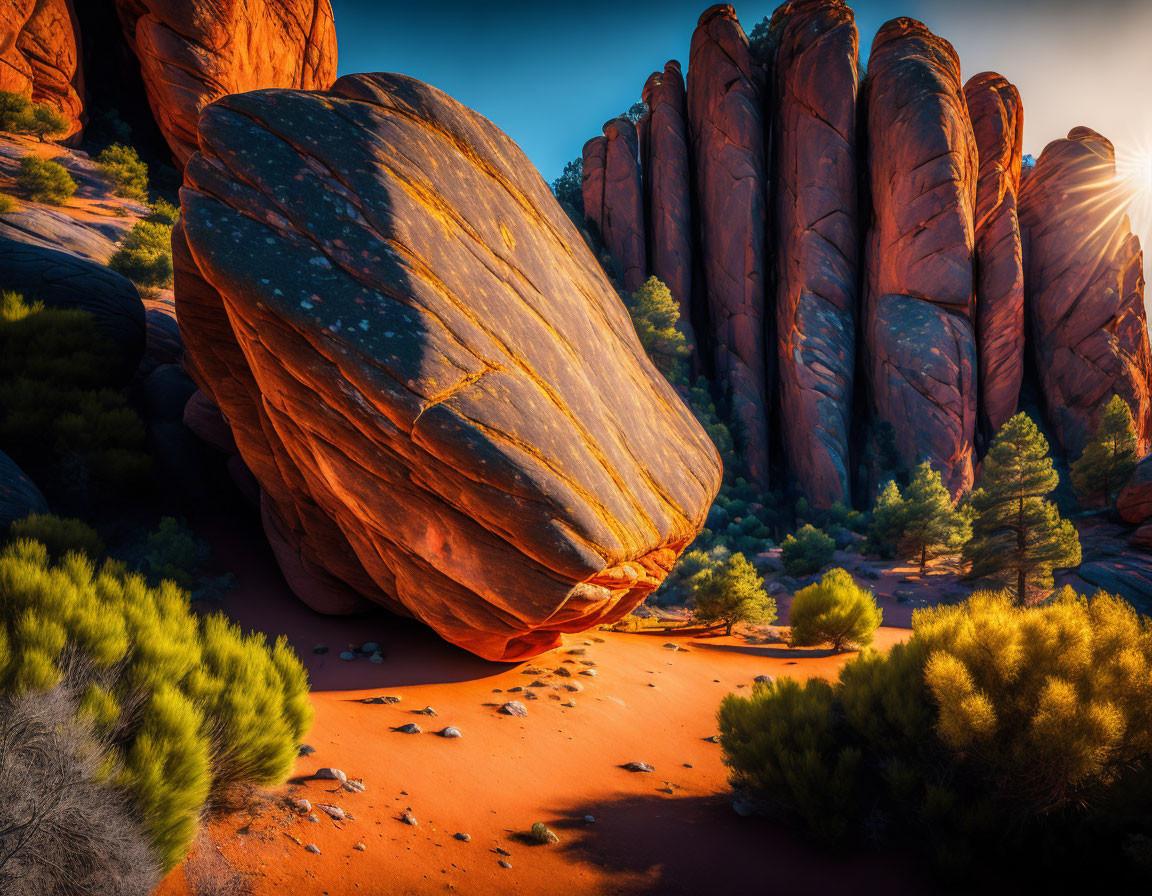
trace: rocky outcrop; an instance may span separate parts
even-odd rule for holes
[[[330,0],[115,0],[127,41],[139,60],[144,85],[153,114],[179,165],[184,165],[196,148],[196,122],[202,108],[224,95],[271,87],[314,89],[327,88],[336,77],[337,59],[336,35]]]
[[[985,72],[970,79],[963,87],[979,155],[975,225],[976,247],[976,328],[979,360],[980,416],[985,433],[991,437],[1016,411],[1023,377],[1025,336],[1023,259],[1017,205],[1022,165],[1023,111],[1018,89],[997,73]]]
[[[621,618],[657,586],[700,529],[720,481],[720,463],[707,436],[641,349],[625,309],[575,228],[521,151],[491,123],[434,89],[401,75],[342,77],[329,92],[273,90],[230,96],[207,108],[200,119],[200,151],[186,166],[181,224],[174,233],[177,308],[194,378],[228,419],[237,447],[261,486],[265,529],[288,582],[305,601],[324,612],[348,612],[372,601],[415,616],[453,642],[490,659],[519,659],[552,648],[565,633]]]
[[[1126,217],[1117,213],[1125,200],[1115,192],[1115,153],[1110,141],[1088,128],[1077,128],[1047,146],[1021,190],[1019,206],[1024,245],[1026,297],[1038,367],[1049,419],[1063,448],[1074,457],[1082,450],[1102,410],[1113,393],[1125,398],[1132,412],[1142,453],[1152,445],[1152,398],[1149,393],[1152,365],[1143,296],[1143,253]]]
[[[814,508],[826,509],[838,501],[850,505],[849,436],[852,412],[859,248],[856,125],[858,82],[858,36],[853,12],[840,0],[793,0],[776,9],[769,26],[776,41],[775,76],[774,175],[777,253],[776,323],[781,431],[790,471],[798,487]]]
[[[1131,477],[1117,497],[1117,510],[1122,519],[1129,523],[1138,524],[1152,521],[1152,455],[1143,459],[1137,466]]]
[[[82,129],[84,118],[82,77],[77,23],[71,0],[0,0],[0,90],[32,96],[32,101],[58,110],[68,122],[68,128],[58,138],[74,141]]]
[[[693,279],[693,245],[691,203],[691,182],[688,141],[686,94],[679,62],[673,60],[666,63],[663,72],[652,73],[645,85],[642,97],[649,110],[647,147],[644,158],[644,181],[648,226],[648,270],[665,284],[679,304],[681,326],[694,347],[696,343],[691,321],[691,306]]]
[[[582,193],[586,220],[594,224],[599,236],[603,220],[605,176],[607,150],[607,138],[602,135],[588,140],[583,147],[582,158]]]
[[[27,475],[4,453],[0,451],[0,529],[6,530],[13,523],[31,514],[48,512],[48,505],[43,495]]]
[[[27,302],[41,302],[47,307],[82,310],[92,315],[96,325],[116,347],[122,375],[126,379],[137,369],[145,350],[145,308],[132,281],[103,266],[66,253],[0,237],[0,290],[10,290],[22,294]]]
[[[761,92],[746,36],[731,5],[716,5],[703,12],[691,41],[687,93],[698,211],[697,227],[703,269],[713,373],[729,399],[733,418],[741,424],[750,480],[764,489],[768,484],[768,421],[769,393],[765,298],[769,267],[766,257],[766,172]]]
[[[974,214],[978,160],[961,84],[959,59],[950,44],[913,19],[899,18],[885,24],[874,39],[865,87],[872,218],[866,242],[867,264],[863,337],[873,422],[892,424],[896,449],[906,467],[927,460],[942,473],[946,487],[956,496],[974,482],[972,452],[977,409],[976,346],[972,323],[974,291]]]
[[[635,125],[625,117],[619,117],[605,124],[606,153],[601,231],[606,247],[620,262],[624,289],[630,292],[637,290],[646,277],[646,244],[644,220],[643,192],[639,162],[639,144]]]

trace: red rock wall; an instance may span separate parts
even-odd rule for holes
[[[325,89],[335,80],[337,65],[336,34],[330,0],[115,0],[126,38],[138,58],[150,108],[180,167],[196,149],[196,124],[201,109],[224,95],[271,87]]]
[[[858,295],[859,246],[856,125],[858,82],[858,36],[853,13],[841,0],[794,0],[776,9],[770,26],[776,37],[774,124],[774,174],[777,258],[776,322],[781,432],[791,475],[811,506],[825,510],[838,501],[850,504],[849,435],[852,411]]]
[[[607,151],[607,138],[601,135],[588,140],[583,147],[582,160],[582,192],[586,219],[595,225],[599,236],[603,220],[605,170]]]
[[[975,220],[976,248],[977,333],[980,389],[980,416],[985,433],[990,437],[1016,412],[1023,375],[1025,342],[1023,258],[1017,204],[1021,172],[1023,131],[1023,110],[1018,90],[999,74],[988,72],[976,75],[966,83],[964,90],[978,150],[979,166]]]
[[[712,356],[713,375],[729,397],[733,417],[742,425],[750,481],[765,489],[769,480],[769,401],[765,295],[769,272],[766,251],[767,184],[761,90],[745,34],[731,5],[715,5],[703,13],[692,38],[687,86],[689,121],[698,216],[696,221],[709,324],[707,339]]]
[[[1126,216],[1119,214],[1125,200],[1115,183],[1115,151],[1108,139],[1085,127],[1047,145],[1021,191],[1019,205],[1024,246],[1026,301],[1048,416],[1063,447],[1074,457],[1082,450],[1103,408],[1113,393],[1124,397],[1132,411],[1142,451],[1152,445],[1152,398],[1149,389],[1152,367],[1144,301],[1143,252]]]
[[[624,289],[630,292],[637,290],[647,276],[643,191],[639,161],[639,141],[635,125],[626,117],[619,117],[603,125],[606,144],[603,205],[601,225],[601,232],[606,247],[620,262]]]
[[[80,68],[80,44],[72,0],[0,0],[0,90],[30,95],[33,101],[55,108],[69,121],[69,128],[59,137],[74,143],[82,129],[84,121],[82,74]]]
[[[941,471],[946,486],[956,496],[973,483],[973,444],[977,405],[976,347],[974,329],[974,217],[978,163],[976,146],[961,85],[959,59],[950,44],[913,19],[900,18],[883,25],[873,43],[865,88],[872,218],[866,243],[867,258],[864,339],[873,423],[890,422],[903,463],[909,467],[926,459]]]

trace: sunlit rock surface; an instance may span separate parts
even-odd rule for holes
[[[421,619],[449,640],[490,659],[522,659],[555,646],[560,634],[619,619],[656,587],[701,527],[720,480],[720,464],[709,438],[643,353],[624,307],[576,229],[518,147],[490,122],[433,88],[397,74],[343,77],[330,92],[269,90],[228,97],[205,110],[200,121],[200,151],[186,166],[182,222],[174,237],[177,308],[195,379],[228,419],[240,453],[262,487],[264,525],[285,576],[302,599],[324,612],[349,612],[375,601]]]

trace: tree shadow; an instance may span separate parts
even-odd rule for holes
[[[693,645],[700,649],[738,653],[767,658],[790,659],[823,658],[842,655],[831,649],[810,649],[753,645],[737,645],[698,643]]]
[[[772,892],[883,894],[890,896],[933,893],[938,889],[913,858],[891,850],[865,850],[844,847],[824,848],[765,818],[744,818],[732,811],[730,795],[680,797],[638,794],[599,804],[576,803],[561,810],[546,824],[560,836],[560,844],[548,848],[564,850],[572,860],[611,873],[626,875],[635,883],[620,892],[651,894],[761,894]],[[582,819],[594,815],[594,824]]]

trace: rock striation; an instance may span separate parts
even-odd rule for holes
[[[959,59],[951,45],[914,19],[898,18],[882,26],[873,43],[865,88],[872,219],[866,241],[867,265],[863,339],[873,425],[890,424],[902,463],[908,467],[926,460],[941,472],[946,487],[956,496],[973,483],[973,443],[977,410],[977,354],[974,328],[974,217],[978,165],[976,145],[961,84]]]
[[[691,40],[687,95],[698,217],[696,221],[709,324],[708,341],[712,356],[712,374],[727,394],[733,417],[743,429],[744,455],[752,482],[762,488],[768,487],[770,367],[766,344],[767,313],[765,303],[769,266],[766,255],[767,179],[760,71],[751,58],[747,38],[731,6],[723,3],[703,12]]]
[[[975,218],[976,254],[976,328],[979,360],[980,416],[985,435],[991,436],[1016,412],[1024,370],[1025,331],[1023,258],[1017,203],[1022,166],[1023,112],[1019,91],[998,73],[986,72],[973,77],[963,87],[979,155]]]
[[[1087,128],[1077,128],[1047,146],[1020,192],[1020,220],[1024,245],[1026,298],[1041,384],[1050,421],[1063,448],[1074,458],[1083,448],[1101,411],[1113,393],[1125,398],[1132,412],[1142,453],[1152,447],[1152,363],[1144,304],[1143,252],[1122,210],[1125,202],[1115,187],[1115,151],[1108,139]]]
[[[0,0],[0,90],[30,95],[33,102],[47,105],[61,113],[68,122],[68,129],[56,137],[71,143],[77,142],[85,120],[83,99],[84,95],[79,35],[72,0]]]
[[[490,122],[435,89],[404,76],[378,74],[343,77],[327,92],[268,90],[230,96],[206,108],[199,122],[200,147],[185,169],[181,223],[174,234],[177,309],[195,380],[228,421],[240,453],[260,484],[265,529],[288,582],[302,599],[323,612],[350,612],[371,601],[413,615],[453,642],[490,659],[519,660],[556,646],[560,635],[621,618],[657,586],[701,528],[720,481],[720,462],[705,432],[644,354],[621,302],[581,237],[519,148]]]
[[[271,87],[311,89],[326,89],[336,77],[337,59],[336,34],[330,0],[115,0],[126,40],[138,59],[148,100],[155,118],[180,167],[196,149],[196,120],[204,107],[224,95]]]
[[[774,174],[777,256],[776,328],[781,433],[789,468],[800,491],[814,508],[827,509],[837,502],[851,504],[849,446],[854,381],[859,244],[857,166],[858,35],[852,10],[841,0],[794,0],[777,8],[769,25],[776,43],[775,72]]]

